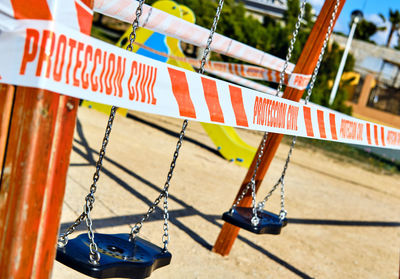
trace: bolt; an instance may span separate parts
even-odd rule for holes
[[[71,102],[73,101],[68,101],[66,104],[67,109],[70,111],[72,111],[74,108],[75,107],[73,103]]]

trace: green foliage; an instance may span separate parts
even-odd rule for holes
[[[390,29],[388,35],[387,41],[386,43],[386,47],[390,47],[391,39],[396,31],[399,36],[400,22],[400,11],[398,10],[392,10],[390,7],[389,12],[389,16],[387,20],[384,15],[380,13],[379,16],[382,20],[384,22],[386,22],[388,20],[390,23]],[[399,40],[396,47],[395,45],[395,49],[400,49],[400,38]],[[381,28],[380,30],[386,30],[386,26],[385,28]]]
[[[391,40],[394,33],[394,32],[400,28],[400,14],[399,10],[394,10],[390,9],[389,12],[389,22],[391,23],[391,27],[389,33],[386,45],[388,48],[390,45]]]
[[[235,0],[225,0],[218,25],[217,32],[244,43],[260,49],[266,49],[271,43],[271,38],[268,33],[268,28],[266,28],[257,20],[251,16],[246,16],[246,10],[243,4],[235,2]],[[179,3],[186,5],[194,11],[196,15],[196,24],[207,28],[211,27],[217,6],[217,2],[210,0],[180,0]],[[232,59],[224,58],[225,61],[233,61]]]
[[[261,23],[251,16],[247,15],[243,4],[234,0],[225,0],[220,19],[217,28],[217,32],[226,36],[284,59],[286,55],[292,35],[300,10],[300,0],[287,0],[288,8],[284,15],[283,20],[277,20],[268,16],[263,17],[265,22]],[[317,80],[313,93],[312,101],[321,105],[328,106],[328,101],[330,92],[329,81],[334,79],[343,51],[339,50],[338,46],[334,44],[330,51],[327,50]],[[186,5],[192,9],[196,15],[196,24],[210,29],[217,6],[217,1],[209,0],[179,0],[178,3]],[[306,4],[304,17],[293,51],[291,61],[295,62],[299,57],[313,25],[312,5]],[[343,104],[347,94],[346,90],[340,89],[332,108],[347,113],[351,113],[350,109]],[[355,63],[353,57],[349,55],[347,61],[345,71],[350,71]],[[217,55],[213,55],[212,59],[221,59],[227,62],[240,62],[228,57]]]
[[[313,93],[311,96],[311,101],[326,107],[329,107],[347,114],[351,114],[351,107],[346,106],[344,103],[347,99],[348,93],[344,88],[353,80],[351,79],[342,81],[336,96],[333,104],[329,106],[329,100],[331,88],[328,84],[335,79],[336,75],[344,50],[340,49],[338,43],[333,43],[329,52],[326,53],[321,65],[319,74],[314,87]],[[344,71],[350,71],[354,68],[355,60],[353,56],[349,54],[347,58],[345,66]]]
[[[379,26],[374,23],[363,18],[360,21],[357,25],[357,27],[354,33],[354,38],[360,40],[375,44],[375,42],[371,40],[371,37],[377,33],[375,32],[387,30],[385,26]],[[382,14],[378,15],[382,18],[382,21],[386,21]],[[350,29],[352,24],[350,22]]]
[[[296,148],[304,148],[308,150],[317,151],[323,151],[330,157],[337,160],[350,163],[354,163],[354,161],[362,163],[361,166],[370,171],[379,172],[383,172],[388,175],[392,174],[396,174],[400,173],[400,162],[393,162],[378,155],[365,151],[361,148],[347,144],[329,141],[318,140],[309,138],[304,138],[298,137],[296,143]],[[292,138],[289,136],[285,136],[284,140],[287,144],[291,144]]]
[[[375,24],[365,19],[362,19],[357,25],[354,35],[354,38],[372,43],[376,43],[369,38],[371,37],[379,31],[382,29]],[[350,26],[351,28],[351,23]]]

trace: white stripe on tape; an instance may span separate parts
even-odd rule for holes
[[[233,63],[229,63],[217,61],[207,61],[205,65],[205,71],[217,73],[220,75],[224,72],[226,73],[223,78],[230,80],[232,80],[233,75],[254,79],[270,81],[279,83],[280,77],[280,72],[273,70],[255,66]],[[285,84],[290,87],[302,90],[306,88],[311,77],[311,75],[294,74],[289,75],[285,74]],[[197,59],[170,55],[147,46],[140,43],[134,43],[139,46],[139,47],[157,54],[161,56],[170,58],[188,63],[197,68],[200,68],[201,61]],[[246,86],[262,92],[269,91],[264,89],[259,89],[263,87],[257,86],[257,83],[249,82]],[[243,81],[238,83],[244,85]]]
[[[216,76],[235,83],[255,90],[258,91],[269,94],[276,94],[276,90],[272,88],[263,85],[241,77],[236,75],[234,75],[228,72],[224,72],[207,69],[206,70],[207,72]]]
[[[264,131],[363,145],[400,149],[400,130],[375,124],[344,115],[318,106],[306,106],[299,103],[272,96],[185,70],[135,54],[106,43],[54,22],[29,20],[10,20],[4,23],[8,28],[0,33],[0,82],[44,89],[75,97],[135,110],[179,118],[187,118],[203,122],[207,122]]]
[[[178,39],[197,46],[205,47],[209,34],[209,30],[195,24],[191,23],[145,4],[143,7],[143,13],[139,20],[141,26],[145,25],[146,28]],[[244,44],[217,33],[215,33],[211,46],[211,50],[244,61],[257,65],[279,71],[283,68],[284,60],[250,46]],[[105,15],[130,23],[134,21],[134,12],[138,5],[138,1],[114,0],[109,1],[99,0],[94,1],[94,10]],[[288,71],[291,72],[294,68],[294,64],[289,63]]]

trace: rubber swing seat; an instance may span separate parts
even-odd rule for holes
[[[161,248],[147,241],[137,237],[134,241],[129,241],[129,234],[115,234],[111,235],[94,233],[94,238],[100,254],[100,260],[98,265],[93,265],[89,260],[89,246],[90,242],[87,234],[82,234],[75,238],[68,241],[67,245],[57,249],[56,260],[73,269],[94,278],[130,278],[137,279],[149,277],[151,272],[156,269],[167,265],[170,263],[172,255],[168,252],[164,252]]]
[[[280,234],[282,227],[287,226],[287,218],[281,220],[278,215],[264,210],[257,212],[257,216],[260,218],[258,226],[253,226],[251,222],[253,215],[252,208],[248,207],[236,207],[231,214],[229,211],[224,213],[222,217],[223,220],[233,225],[241,228],[256,234],[272,234],[276,235]]]

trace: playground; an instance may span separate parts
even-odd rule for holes
[[[170,226],[171,234],[170,249],[174,252],[170,265],[151,274],[153,278],[397,278],[400,223],[397,217],[400,207],[399,174],[389,175],[358,162],[334,159],[320,151],[311,151],[299,146],[293,156],[287,179],[287,207],[290,212],[289,224],[279,236],[271,235],[257,236],[242,229],[228,257],[223,257],[210,251],[222,224],[220,213],[228,208],[236,193],[237,182],[245,175],[247,169],[228,162],[216,153],[212,142],[199,123],[192,122],[187,131],[187,139],[184,143],[182,155],[176,169],[176,182],[170,190]],[[175,145],[176,131],[180,129],[181,120],[146,114],[133,113],[134,119],[120,117],[116,121],[104,166],[103,182],[98,190],[98,204],[93,213],[94,222],[97,232],[112,233],[128,231],[130,225],[137,220],[159,190],[165,176],[165,167],[170,159],[169,150]],[[62,229],[71,224],[81,209],[82,197],[86,192],[94,168],[88,165],[93,163],[98,153],[98,146],[107,116],[96,111],[83,108],[79,111],[77,129],[75,133],[61,224]],[[260,192],[266,191],[280,174],[289,146],[282,144],[261,187]],[[143,230],[143,236],[154,242],[160,242],[162,215],[159,210]],[[56,262],[52,279],[89,278]],[[241,137],[254,146],[259,142],[261,133],[244,130],[238,130]],[[271,206],[266,210],[277,211],[279,202],[277,196],[271,199]],[[86,228],[82,225],[78,233],[84,233]]]
[[[224,0],[216,1],[210,26],[197,25],[195,12],[185,5],[170,0],[146,1],[109,0],[81,1],[39,0],[32,8],[21,0],[0,3],[0,190],[0,279],[132,278],[378,278],[396,278],[399,274],[400,205],[399,166],[391,157],[372,157],[371,148],[400,151],[400,130],[387,124],[351,116],[351,109],[344,107],[343,92],[337,91],[348,51],[348,44],[343,54],[328,105],[316,97],[317,103],[312,103],[313,90],[320,94],[326,89],[314,89],[319,72],[333,56],[336,46],[328,42],[346,0],[326,0],[315,18],[308,1],[290,1],[283,19],[287,19],[287,45],[279,46],[287,51],[283,58],[246,44],[218,32],[217,27],[224,5]],[[129,24],[112,43],[113,31],[102,27],[102,16]],[[199,51],[197,57],[183,52],[182,43]],[[359,10],[352,20],[352,33],[363,15]],[[237,7],[244,16],[243,5],[227,2],[228,9]],[[250,16],[244,22],[260,27]],[[321,80],[330,75],[323,69]],[[92,29],[94,11],[97,25]]]

